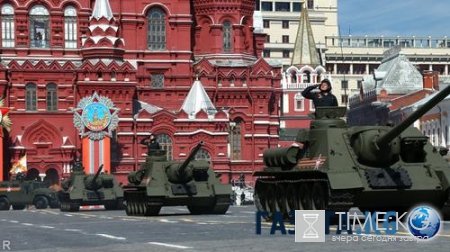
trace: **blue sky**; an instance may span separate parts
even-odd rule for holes
[[[441,37],[445,36],[450,37],[450,0],[338,0],[338,19],[341,35],[349,35],[349,30],[351,35],[388,36],[424,36]]]

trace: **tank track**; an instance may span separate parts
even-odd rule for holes
[[[158,216],[162,206],[162,199],[158,198],[148,198],[145,191],[126,191],[124,196],[126,203],[126,212],[128,216]]]
[[[283,212],[286,219],[294,217],[289,215],[289,212],[295,210],[322,210],[339,212],[338,211],[347,212],[350,208],[354,206],[360,190],[355,189],[335,190],[330,190],[328,179],[324,178],[306,178],[290,180],[286,179],[285,180],[273,178],[262,178],[257,180],[255,188],[255,197],[254,201],[258,211],[262,211],[269,212],[269,215],[265,218],[269,220],[275,211]],[[324,190],[323,199],[319,199],[318,204],[314,204],[313,194],[312,189],[316,184],[322,185]],[[301,190],[302,185],[305,185],[307,193],[305,195],[309,194],[311,198],[309,200],[311,204],[303,204],[298,202],[307,203],[308,199],[305,199],[299,195]],[[274,188],[276,192],[281,189],[281,192],[270,193]],[[313,205],[322,205],[322,207],[317,207]],[[271,186],[271,190],[268,190],[269,186]],[[270,199],[274,197],[275,195],[275,199]]]

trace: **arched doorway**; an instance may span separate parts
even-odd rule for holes
[[[47,169],[45,175],[46,173],[45,179],[44,177],[44,182],[49,186],[56,184],[58,184],[59,180],[59,175],[56,169],[52,168],[48,168],[50,169]]]
[[[32,180],[41,181],[40,177],[39,176],[39,171],[37,169],[33,168],[32,168],[27,171],[26,181],[27,180]]]

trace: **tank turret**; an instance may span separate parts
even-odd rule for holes
[[[95,175],[87,175],[84,180],[85,188],[89,190],[97,190],[103,187],[103,182],[102,178],[99,178],[100,175],[103,169],[104,165],[102,164],[98,169]]]
[[[431,205],[441,210],[442,216],[450,217],[449,212],[442,207],[450,204],[450,168],[439,148],[432,145],[420,130],[412,126],[415,121],[424,115],[450,94],[450,85],[441,90],[398,125],[350,126],[342,119],[346,112],[345,107],[317,107],[309,129],[301,129],[297,136],[298,146],[268,149],[263,153],[264,169],[253,173],[257,178],[255,186],[255,204],[260,211],[269,212],[268,219],[275,212],[281,211],[286,217],[294,210],[314,210],[347,211],[352,207],[358,207],[364,211],[392,211],[405,212],[419,204]]]
[[[400,160],[400,154],[404,157],[411,156],[412,152],[418,154],[415,158],[422,161],[424,157],[423,148],[429,140],[426,136],[399,137],[401,133],[408,129],[414,122],[435,106],[447,96],[450,92],[450,85],[449,85],[420,107],[418,109],[399,124],[394,127],[374,127],[370,128],[364,127],[355,127],[355,131],[351,137],[351,144],[360,162],[369,165],[387,166]]]
[[[185,183],[191,181],[193,178],[193,169],[196,167],[192,163],[189,167],[189,165],[194,159],[196,154],[200,150],[204,143],[201,140],[194,148],[190,153],[186,160],[180,164],[176,163],[170,165],[166,171],[169,180],[173,183]]]

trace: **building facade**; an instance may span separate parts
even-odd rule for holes
[[[226,183],[244,173],[249,181],[253,171],[262,168],[262,152],[278,142],[281,66],[272,64],[261,57],[265,39],[263,31],[254,27],[255,0],[232,1],[186,1],[168,0],[156,2],[141,1],[103,0],[62,1],[48,0],[1,1],[0,3],[1,12],[0,91],[5,98],[5,106],[15,108],[9,113],[13,124],[12,131],[4,136],[4,167],[10,167],[11,163],[27,154],[28,178],[45,178],[52,183],[56,183],[70,172],[72,160],[81,154],[81,139],[73,121],[73,110],[82,98],[96,94],[109,98],[119,110],[119,123],[110,141],[111,166],[110,171],[118,176],[119,181],[125,182],[127,173],[137,169],[145,161],[146,147],[138,143],[145,137],[154,133],[162,147],[167,151],[168,159],[183,160],[199,140],[206,143],[197,157],[209,159],[212,166]],[[8,169],[4,168],[2,172],[6,178]]]
[[[440,82],[450,82],[449,72],[450,60],[448,53],[450,46],[450,40],[448,36],[438,37],[431,37],[424,34],[415,34],[415,36],[385,36],[381,34],[351,34],[350,30],[345,27],[338,27],[338,16],[339,0],[304,0],[307,8],[316,45],[316,49],[319,53],[327,74],[333,79],[333,92],[337,97],[340,105],[348,105],[348,98],[354,95],[359,95],[359,89],[363,81],[363,76],[373,74],[380,64],[384,57],[384,52],[394,46],[400,46],[406,57],[421,71],[438,71]],[[295,40],[301,14],[301,1],[285,0],[260,0],[259,7],[264,25],[264,32],[268,34],[265,46],[264,57],[269,60],[279,61],[285,68],[290,66],[295,46]]]

